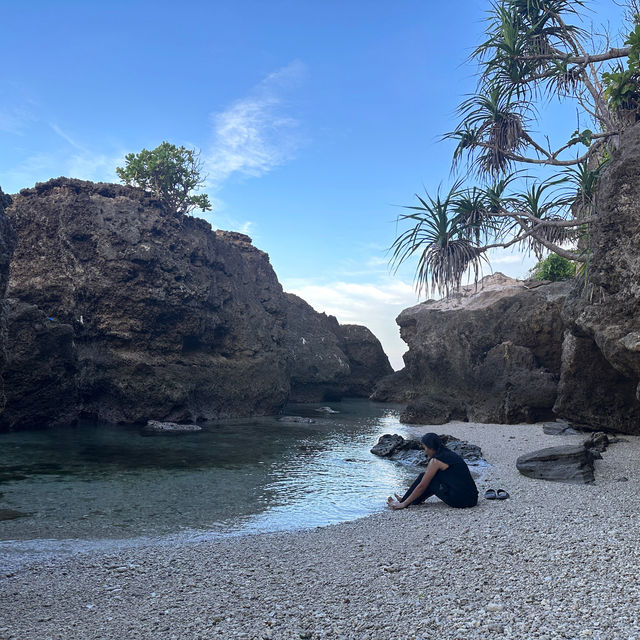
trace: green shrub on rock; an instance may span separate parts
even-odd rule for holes
[[[186,214],[196,208],[206,211],[211,210],[211,204],[206,194],[195,195],[193,192],[204,185],[205,180],[201,175],[201,166],[197,151],[175,146],[167,142],[163,142],[153,150],[142,149],[138,154],[130,153],[125,156],[126,166],[116,168],[117,174],[125,184],[136,186],[152,193],[164,204],[167,209],[177,214]]]
[[[532,270],[533,277],[537,280],[561,281],[569,279],[576,275],[576,264],[570,260],[552,253],[545,259],[539,262]]]

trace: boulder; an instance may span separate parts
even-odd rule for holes
[[[605,432],[594,432],[584,441],[583,446],[588,449],[601,453],[607,450],[608,446],[612,443],[617,441],[617,438],[610,438]]]
[[[385,434],[379,437],[378,443],[369,452],[380,457],[386,457],[398,461],[421,466],[426,466],[429,460],[419,440],[406,439],[397,434]],[[469,464],[480,464],[485,462],[483,458],[481,448],[476,445],[458,439],[450,435],[443,434],[439,436],[445,446],[459,455]]]
[[[543,424],[543,432],[548,435],[574,435],[580,432],[570,426],[568,422],[564,421],[555,421],[553,422],[548,422]]]
[[[181,424],[170,422],[165,422],[149,420],[142,430],[143,435],[169,435],[190,434],[202,431],[202,427],[196,424]]]
[[[71,327],[78,368],[77,381],[78,407],[85,416],[112,422],[144,423],[148,420],[182,422],[278,413],[287,401],[335,399],[350,393],[369,395],[374,381],[388,370],[379,364],[386,359],[378,341],[365,331],[341,327],[333,317],[317,313],[301,299],[284,293],[265,253],[254,247],[249,237],[239,233],[215,231],[201,218],[173,215],[148,193],[132,187],[59,178],[19,192],[6,212],[18,236],[9,281],[9,295],[40,310],[61,325]],[[353,345],[367,343],[369,351]]]
[[[332,408],[328,406],[325,406],[314,409],[315,412],[326,414],[336,414],[341,412],[332,409]]]
[[[516,467],[521,474],[532,478],[578,484],[586,484],[594,482],[594,461],[596,457],[593,452],[582,445],[567,445],[563,446],[550,447],[522,455],[516,460]]]
[[[476,287],[466,287],[444,300],[430,300],[403,311],[397,319],[402,335],[410,350],[404,355],[405,369],[378,382],[372,399],[409,403],[401,418],[405,422],[417,424],[442,424],[451,420],[463,420],[497,423],[533,422],[552,418],[560,371],[563,333],[562,306],[571,286],[567,283],[539,283],[535,286],[497,274],[485,277]]]
[[[382,457],[390,457],[396,450],[404,445],[405,439],[401,436],[397,434],[383,434],[379,439],[377,443],[370,451],[373,454]]]

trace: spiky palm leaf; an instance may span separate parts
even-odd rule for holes
[[[599,163],[595,169],[589,169],[589,162],[584,162],[572,167],[567,167],[563,172],[569,188],[563,194],[567,205],[571,207],[576,218],[585,218],[593,213],[594,200],[597,184],[602,171],[609,161],[609,158],[606,158]]]
[[[563,201],[558,197],[556,188],[567,180],[565,178],[548,180],[541,183],[531,185],[527,190],[514,195],[512,201],[514,212],[519,213],[526,222],[527,228],[536,230],[526,241],[527,246],[539,260],[547,249],[540,241],[545,240],[557,246],[564,245],[575,240],[576,234],[575,228],[543,224],[547,222],[558,222],[566,220],[567,211]],[[530,218],[524,218],[525,213]]]
[[[529,118],[528,113],[529,109],[525,103],[513,98],[513,94],[498,86],[489,88],[488,93],[474,94],[462,103],[459,110],[463,118],[461,128],[444,136],[459,140],[455,155],[456,161],[465,150],[472,159],[474,152],[480,152],[472,161],[481,174],[496,175],[507,171],[512,163],[512,154],[517,152],[527,144],[526,124]]]
[[[420,205],[404,207],[412,212],[400,215],[398,221],[409,221],[414,225],[397,237],[391,248],[392,254],[391,263],[396,269],[409,259],[417,256],[416,283],[419,291],[425,290],[427,294],[438,292],[446,296],[453,289],[459,289],[463,275],[470,269],[476,282],[481,272],[481,263],[486,260],[483,252],[472,242],[468,229],[455,207],[455,202],[460,196],[458,181],[443,199],[438,192],[434,198],[427,194],[426,199],[416,194]]]
[[[576,6],[582,6],[582,2],[569,2],[562,0],[504,0],[493,4],[492,17],[488,30],[488,39],[472,54],[483,66],[480,85],[498,85],[511,88],[519,98],[530,98],[543,88],[546,93],[565,95],[568,91],[577,89],[576,75],[582,75],[583,70],[576,66],[564,68],[553,59],[542,57],[556,54],[559,59],[576,53],[575,43],[587,35],[585,31],[563,19],[567,14],[577,15]],[[531,79],[542,75],[547,76],[540,87]]]

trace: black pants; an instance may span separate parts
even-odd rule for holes
[[[433,495],[437,497],[449,506],[456,508],[463,508],[475,506],[476,502],[469,504],[469,500],[462,503],[449,493],[448,488],[440,483],[437,472],[427,487],[416,499],[412,501],[411,505],[420,504]],[[405,501],[419,484],[425,474],[421,472],[403,496],[401,501]]]

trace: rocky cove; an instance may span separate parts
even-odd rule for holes
[[[265,253],[254,247],[249,237],[238,233],[213,231],[204,220],[167,213],[158,202],[139,189],[60,178],[23,191],[11,199],[3,195],[2,286],[8,284],[2,322],[6,358],[3,367],[5,399],[0,417],[0,431],[71,424],[80,416],[115,423],[145,422],[150,419],[180,422],[278,413],[287,402],[335,399],[345,396],[369,396],[376,380],[392,371],[378,340],[363,326],[339,325],[335,318],[316,312],[300,298],[283,291]]]
[[[636,179],[640,147],[640,128],[634,126],[603,175],[596,197],[596,208],[603,212],[592,228],[593,253],[588,277],[562,283],[519,282],[496,273],[441,300],[425,302],[405,310],[397,319],[407,350],[404,369],[394,374],[378,340],[364,326],[340,325],[334,317],[314,311],[303,299],[283,291],[265,253],[254,247],[248,235],[213,230],[202,219],[169,214],[149,194],[131,187],[59,178],[2,198],[0,259],[1,285],[7,289],[2,314],[4,407],[0,415],[1,431],[68,424],[82,417],[117,423],[145,422],[150,419],[182,422],[279,413],[287,402],[318,402],[352,396],[406,404],[402,419],[408,423],[441,424],[451,420],[502,423],[563,419],[579,427],[632,434],[640,433],[640,343],[637,282],[640,250]]]
[[[0,638],[52,638],[68,627],[71,637],[187,637],[196,633],[222,637],[379,638],[392,626],[396,638],[419,635],[424,620],[389,612],[426,609],[433,633],[448,638],[452,628],[471,637],[633,638],[640,632],[636,621],[619,610],[620,601],[631,611],[638,607],[637,554],[629,541],[638,533],[639,353],[637,274],[640,236],[636,176],[640,150],[640,129],[635,126],[603,176],[596,205],[608,214],[593,225],[594,250],[589,279],[560,283],[520,282],[496,273],[444,300],[432,300],[405,310],[397,320],[408,347],[404,369],[393,374],[377,339],[364,327],[340,324],[282,289],[265,255],[243,234],[213,231],[202,220],[167,215],[156,201],[137,189],[59,178],[1,199],[0,284],[7,287],[2,309],[3,410],[0,416],[5,471],[25,476],[3,484],[4,539],[1,543]],[[382,512],[383,493],[404,486],[415,470],[365,456],[380,433],[398,430],[413,438],[445,422],[448,435],[480,446],[489,465],[477,482],[480,489],[507,487],[512,498],[501,503],[481,500],[472,519],[434,502],[401,513]],[[563,441],[575,455],[585,453],[584,437],[568,426],[627,434],[595,463],[595,484],[544,482],[528,472],[532,449],[545,453]],[[187,435],[142,437],[139,426],[151,419],[210,425]],[[236,459],[228,451],[234,441],[251,441],[265,458]],[[362,396],[358,427],[347,424],[348,396]],[[427,568],[438,577],[434,594],[414,590]],[[530,422],[558,421],[562,440]],[[288,422],[275,417],[296,401]],[[342,413],[318,412],[328,401]],[[223,420],[253,415],[251,424]],[[235,513],[218,501],[230,495]]]

